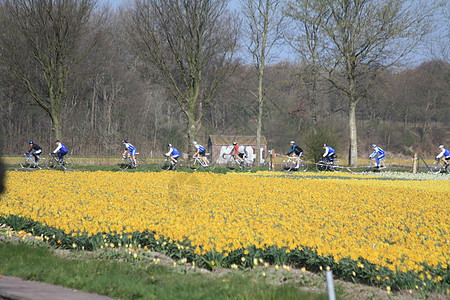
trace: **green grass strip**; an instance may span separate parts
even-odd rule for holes
[[[24,279],[38,281],[105,295],[115,298],[126,299],[308,299],[327,299],[326,294],[313,294],[302,291],[296,286],[292,284],[275,285],[268,282],[263,278],[258,277],[253,274],[232,272],[222,276],[196,273],[185,273],[159,265],[141,265],[132,263],[104,260],[66,259],[56,255],[51,249],[47,247],[0,241],[0,274],[19,277]]]

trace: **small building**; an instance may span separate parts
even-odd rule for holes
[[[244,136],[222,135],[210,135],[208,142],[208,149],[211,154],[212,160],[220,164],[226,163],[225,159],[223,159],[223,154],[228,154],[232,152],[233,145],[232,147],[233,142],[237,142],[238,146],[244,146],[247,156],[254,161],[256,158],[256,136]],[[265,137],[261,135],[261,146],[260,150],[261,156],[261,162],[263,163],[265,159],[267,152],[267,141]]]

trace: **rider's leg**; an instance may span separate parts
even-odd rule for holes
[[[380,167],[380,160],[378,156],[375,157],[377,169],[378,168]]]
[[[330,163],[334,163],[335,159],[333,158],[335,158],[335,154],[331,154],[330,156],[329,154],[329,159]]]
[[[444,162],[444,168],[446,168],[450,165],[449,164],[450,157],[442,157],[442,161]]]
[[[385,156],[386,155],[379,155],[374,159],[376,159],[377,165],[377,167],[381,167],[381,162],[384,160]]]

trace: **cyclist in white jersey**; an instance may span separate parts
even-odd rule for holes
[[[136,149],[133,145],[129,143],[125,140],[122,141],[122,142],[125,147],[125,149],[122,155],[125,159],[126,156],[131,157],[132,163],[133,161],[134,166],[136,166],[136,156],[135,158],[136,153]]]
[[[206,157],[206,150],[203,146],[199,144],[195,141],[194,140],[193,144],[196,149],[196,153],[192,156],[195,157],[193,158],[198,157],[204,162],[205,166],[208,166],[208,163]]]

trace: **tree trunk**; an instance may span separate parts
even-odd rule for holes
[[[97,97],[97,93],[96,86],[97,84],[95,79],[94,82],[92,98],[91,115],[90,121],[91,125],[91,130],[94,131],[95,129],[95,102]]]
[[[317,105],[316,101],[317,95],[317,80],[316,67],[314,64],[313,69],[313,74],[312,78],[313,82],[312,84],[311,99],[310,98],[311,104],[312,123],[313,127],[313,134],[317,134]]]
[[[188,149],[188,153],[193,154],[192,142],[197,140],[197,123],[194,112],[188,111],[187,115],[186,113],[188,120],[188,132],[187,130],[188,136],[188,144],[189,142],[187,149]]]
[[[264,100],[263,89],[263,81],[264,69],[264,65],[262,65],[259,74],[258,98],[258,118],[257,122],[256,143],[256,166],[260,166],[261,164],[261,135],[262,127],[263,105]]]
[[[357,148],[358,144],[357,140],[356,113],[356,108],[357,102],[353,101],[350,102],[349,113],[349,121],[350,139],[349,160],[349,164],[353,167],[357,167],[358,165],[358,152]]]
[[[61,118],[60,113],[55,113],[57,112],[53,113],[50,115],[52,122],[52,132],[54,140],[61,140],[62,138],[62,131]]]

